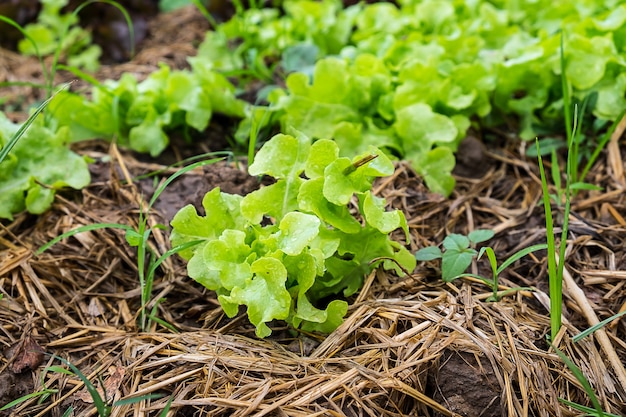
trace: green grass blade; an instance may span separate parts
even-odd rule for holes
[[[13,20],[5,16],[0,15],[0,20],[16,28],[32,45],[35,51],[35,53],[40,63],[42,69],[42,73],[47,82],[48,87],[53,84],[53,80],[49,71],[47,71],[43,58],[40,52],[37,44],[35,40],[25,31],[23,27]]]
[[[163,410],[159,413],[159,417],[166,417],[170,409],[174,398],[172,397],[170,397]]]
[[[133,181],[137,181],[146,178],[154,177],[175,167],[181,166],[201,160],[205,160],[210,157],[218,157],[222,160],[232,160],[234,154],[230,151],[219,151],[217,152],[211,152],[195,155],[172,164],[166,167],[144,174],[133,177]]]
[[[622,316],[626,315],[626,311],[623,311],[612,316],[602,321],[580,333],[572,338],[573,342],[577,342],[588,336],[601,328],[612,321]]]
[[[156,311],[151,311],[151,312],[148,316],[150,320],[160,325],[165,328],[169,329],[173,333],[175,334],[180,333],[174,326],[162,319],[157,316],[156,315]],[[156,305],[154,309],[152,310],[156,310]]]
[[[203,16],[209,23],[213,29],[217,28],[218,24],[211,14],[200,0],[191,0],[192,2],[200,12]]]
[[[163,254],[155,261],[151,263],[150,269],[147,276],[152,276],[156,270],[162,263],[166,259],[171,256],[183,250],[190,248],[203,242],[206,240],[195,240],[193,241],[187,242],[170,249]]]
[[[595,393],[588,380],[584,375],[582,371],[575,363],[556,347],[550,343],[550,345],[554,350],[559,357],[566,365],[570,370],[581,385],[588,396],[596,412],[601,416],[605,414]]]
[[[215,163],[224,159],[225,158],[213,158],[215,159],[200,161],[195,163],[187,166],[178,171],[172,175],[157,188],[148,205],[148,210],[151,208],[160,195],[169,184],[175,180],[175,179],[189,171],[201,166],[210,165]]]
[[[517,252],[506,260],[497,270],[498,275],[505,269],[518,260],[527,255],[533,252],[540,250],[547,249],[549,245],[545,244],[538,244],[523,249]]]
[[[569,172],[569,179],[574,182],[578,181],[577,175],[578,171],[578,151],[579,147],[578,138],[578,133],[580,129],[579,117],[579,108],[577,104],[574,105],[573,121],[573,125],[571,128],[572,132],[572,136],[571,141],[568,142],[568,161],[567,172]]]
[[[560,59],[561,79],[561,83],[563,98],[564,116],[568,147],[571,142],[572,138],[572,132],[571,128],[572,124],[572,111],[571,98],[569,90],[569,85],[566,74],[565,50],[564,47],[564,33],[565,32],[561,31],[560,46]]]
[[[80,233],[95,230],[107,228],[120,229],[128,231],[133,231],[134,229],[130,226],[121,224],[111,223],[99,223],[97,224],[87,225],[76,228],[62,234],[39,248],[35,253],[35,255],[39,255],[57,243],[66,238],[74,235]]]
[[[100,417],[108,417],[110,414],[110,407],[104,402],[97,389],[81,371],[74,365],[70,362],[63,358],[53,354],[46,354],[60,361],[71,369],[81,380],[84,384],[87,390],[92,398],[97,411]]]
[[[559,397],[559,401],[564,404],[578,411],[585,413],[584,416],[603,417],[622,417],[615,414],[603,412],[600,415],[595,409],[575,403]]]
[[[594,150],[591,156],[587,162],[579,178],[580,181],[584,181],[584,179],[606,145],[610,140],[617,127],[622,120],[626,115],[626,109],[620,113],[619,117],[615,120],[607,132],[601,137],[600,141]]]
[[[148,394],[143,396],[127,398],[117,401],[112,405],[117,406],[121,406],[125,405],[134,404],[145,400],[162,398],[164,396],[161,394]]]
[[[80,79],[87,82],[92,85],[96,87],[103,88],[102,84],[94,77],[82,71],[78,68],[73,66],[67,66],[60,63],[57,67],[58,69],[63,70],[70,72]]]
[[[45,100],[35,111],[20,127],[16,133],[12,136],[4,147],[0,151],[0,164],[7,157],[9,153],[32,124],[39,114],[42,112],[52,99],[55,96],[53,95]],[[56,92],[61,91],[67,87],[70,83],[66,83]]]
[[[45,372],[50,372],[59,373],[67,375],[74,375],[74,373],[60,366],[55,366],[50,366],[46,368],[45,367]]]
[[[559,165],[558,156],[554,149],[551,153],[551,167],[550,165],[552,178],[557,194],[556,202],[560,207],[562,199],[562,192],[561,173]]]
[[[538,156],[538,161],[541,178],[546,227],[548,271],[549,277],[550,309],[551,335],[551,340],[554,340],[561,326],[562,294],[562,274],[560,281],[557,273],[556,254],[556,246],[554,234],[553,220],[548,187],[544,166],[539,147],[538,140],[536,140],[536,144]]]
[[[54,389],[47,389],[35,392],[27,394],[16,399],[8,403],[0,408],[0,411],[5,411],[30,399],[58,392],[58,390]]]

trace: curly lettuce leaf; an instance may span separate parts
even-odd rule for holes
[[[140,83],[132,74],[123,74],[119,81],[107,81],[93,88],[91,99],[71,93],[59,93],[50,104],[50,110],[54,117],[53,123],[59,126],[67,126],[71,129],[74,140],[81,140],[97,138],[111,139],[116,136],[119,144],[157,157],[169,144],[169,138],[165,132],[185,126],[201,131],[205,130],[216,113],[232,117],[243,118],[246,114],[246,103],[235,97],[235,88],[226,78],[203,65],[198,64],[193,66],[192,71],[174,71],[164,64]]]
[[[39,116],[17,143],[9,155],[8,159],[0,163],[0,218],[12,219],[14,214],[25,210],[34,214],[40,214],[49,208],[53,201],[57,190],[64,187],[70,187],[76,189],[80,189],[90,184],[90,176],[87,165],[86,159],[71,151],[68,146],[71,141],[71,137],[68,127],[62,128],[55,132],[43,125],[43,118]],[[4,114],[0,113],[0,145],[4,146],[17,130],[18,126],[10,122]]]
[[[192,206],[183,207],[173,219],[172,245],[177,246],[188,241],[205,240],[201,244],[181,252],[181,256],[188,261],[188,275],[209,289],[216,291],[226,314],[230,316],[237,314],[241,305],[246,305],[249,319],[256,327],[258,337],[264,337],[271,333],[267,323],[275,319],[286,320],[293,327],[328,332],[339,326],[348,304],[342,300],[323,300],[326,296],[351,295],[359,289],[365,276],[378,265],[399,271],[414,269],[415,260],[403,246],[391,240],[389,234],[398,227],[408,232],[406,221],[400,211],[385,211],[384,201],[369,195],[373,178],[393,174],[393,166],[388,158],[375,147],[353,158],[338,158],[337,144],[329,140],[320,140],[312,145],[305,135],[294,136],[278,134],[263,145],[249,171],[254,175],[272,175],[278,182],[242,197],[226,194],[217,189],[209,191],[203,201],[207,216],[199,216]],[[359,221],[349,209],[348,203],[355,195],[358,199],[365,222]],[[388,257],[399,263],[402,269],[392,261],[369,263],[378,256]]]
[[[251,270],[254,275],[244,286],[233,288],[229,295],[220,295],[218,299],[222,305],[226,314],[231,317],[237,314],[239,305],[246,305],[248,317],[251,323],[256,326],[256,336],[261,337],[270,336],[271,332],[266,323],[275,319],[286,319],[289,314],[291,303],[291,297],[285,286],[287,271],[284,266],[279,260],[269,257],[265,257],[254,261],[251,265]]]

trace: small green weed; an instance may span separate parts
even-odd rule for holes
[[[560,398],[562,403],[588,416],[607,417],[617,417],[616,415],[604,412],[600,403],[591,385],[580,368],[570,358],[549,342],[555,340],[562,324],[562,286],[565,263],[565,252],[568,233],[570,206],[573,193],[580,189],[599,189],[596,186],[582,182],[604,146],[610,138],[620,118],[613,125],[600,141],[599,145],[589,159],[582,171],[578,172],[581,139],[580,135],[581,129],[579,121],[583,118],[579,113],[577,104],[572,107],[569,84],[566,74],[563,34],[561,34],[560,62],[561,66],[561,85],[563,93],[565,127],[567,138],[566,182],[564,188],[561,183],[561,172],[555,150],[551,150],[552,166],[552,176],[556,190],[556,195],[550,196],[539,141],[536,139],[536,149],[541,179],[546,228],[550,303],[550,312],[551,332],[548,342],[555,352],[570,370],[581,385],[591,401],[593,408],[588,407]],[[556,201],[559,206],[565,200],[562,230],[558,247],[556,241],[554,231],[554,220],[550,201],[553,197]],[[576,336],[573,341],[577,341],[597,330],[621,314],[609,318]],[[582,104],[582,114],[586,106],[586,100]]]
[[[508,289],[502,293],[498,292],[499,286],[499,277],[502,271],[521,258],[535,251],[546,249],[548,245],[542,244],[536,245],[520,250],[511,256],[498,267],[495,251],[490,247],[484,247],[477,251],[476,245],[492,238],[494,234],[492,230],[478,229],[465,236],[460,234],[449,234],[444,240],[442,245],[446,249],[444,253],[436,246],[425,247],[416,252],[415,256],[418,261],[428,261],[442,258],[442,278],[446,283],[462,277],[472,277],[482,281],[492,289],[492,294],[486,301],[499,301],[501,297],[520,290],[533,290],[527,287],[517,287]],[[478,261],[483,255],[487,255],[492,272],[491,279],[465,272],[475,257]]]
[[[494,235],[494,231],[483,229],[472,231],[466,236],[459,234],[451,234],[446,237],[442,244],[445,249],[444,253],[436,246],[432,246],[421,249],[416,252],[415,256],[418,261],[428,261],[438,259],[442,259],[442,279],[446,282],[450,282],[462,276],[471,263],[474,258],[478,255],[478,251],[475,249],[477,244],[491,239]]]

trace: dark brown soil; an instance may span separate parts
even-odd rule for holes
[[[466,352],[446,351],[439,360],[440,361],[437,371],[431,375],[429,383],[433,393],[432,397],[442,403],[451,411],[467,417],[496,417],[502,415],[500,402],[501,392],[500,385],[490,363],[479,354],[474,354]],[[439,413],[435,416],[444,416]]]

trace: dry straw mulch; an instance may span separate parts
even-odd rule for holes
[[[158,316],[178,328],[177,334],[155,324],[150,332],[141,332],[135,327],[140,301],[135,256],[119,230],[106,229],[83,233],[64,241],[35,257],[32,251],[64,231],[98,222],[136,224],[139,207],[147,205],[140,189],[122,182],[125,172],[136,174],[156,168],[111,151],[112,165],[101,163],[96,181],[80,193],[59,195],[51,211],[39,217],[21,215],[0,228],[0,286],[5,297],[0,303],[1,342],[5,348],[20,342],[33,352],[37,346],[71,361],[97,385],[104,383],[108,396],[117,399],[150,394],[164,394],[163,398],[113,408],[113,416],[157,415],[169,398],[173,398],[171,415],[192,416],[459,416],[576,416],[559,399],[590,405],[588,398],[573,375],[544,340],[549,328],[545,253],[540,252],[513,265],[502,277],[501,290],[520,285],[536,288],[507,296],[498,302],[485,302],[490,290],[466,278],[446,285],[438,278],[437,262],[419,266],[410,276],[397,277],[378,270],[367,277],[342,326],[329,336],[292,334],[279,323],[274,323],[275,334],[267,340],[256,339],[244,313],[232,320],[225,318],[213,295],[186,277],[184,264],[175,256],[162,265],[155,284],[153,300],[164,299],[156,308]],[[580,194],[574,202],[571,232],[568,241],[566,285],[564,291],[564,326],[555,344],[584,371],[606,412],[625,413],[625,321],[617,320],[577,344],[570,339],[584,329],[624,308],[626,197],[623,192],[623,155],[612,147],[590,176],[605,190]],[[516,155],[517,150],[484,151],[482,157],[490,169],[479,179],[460,178],[457,190],[449,200],[429,193],[408,165],[400,164],[393,176],[376,184],[376,192],[406,213],[412,232],[411,250],[439,242],[449,233],[490,227],[498,232],[491,244],[502,259],[519,249],[545,240],[540,187],[533,162]],[[11,410],[11,416],[60,416],[71,405],[76,416],[94,415],[93,406],[79,378],[43,370],[58,361],[34,354],[34,358],[3,359],[0,375],[11,382],[15,364],[39,357],[44,363],[33,370],[31,390],[42,389],[41,380],[58,391],[40,405],[34,398]],[[156,229],[152,248],[159,254],[168,249],[166,233]],[[205,171],[188,173],[194,183],[208,177]],[[225,162],[216,169],[233,172],[244,169]],[[483,274],[490,273],[481,262],[472,269]],[[151,218],[152,225],[164,221],[156,211]],[[101,162],[105,154],[89,150],[90,155]]]
[[[165,299],[156,306],[156,315],[176,327],[178,334],[154,324],[150,332],[140,332],[136,325],[141,301],[135,256],[119,230],[106,229],[80,234],[64,241],[37,257],[32,252],[64,231],[99,222],[135,224],[151,181],[142,181],[142,189],[123,183],[123,166],[134,175],[161,168],[111,151],[112,166],[102,161],[107,151],[96,145],[82,150],[101,162],[93,166],[95,182],[81,192],[59,195],[52,209],[40,217],[20,215],[13,222],[0,222],[0,341],[5,355],[0,364],[0,400],[4,403],[45,387],[58,390],[40,404],[33,398],[3,414],[15,416],[60,416],[72,405],[76,416],[96,415],[82,382],[76,377],[44,370],[51,365],[61,365],[41,352],[52,353],[71,361],[97,385],[104,384],[108,396],[115,399],[158,393],[165,397],[113,408],[112,416],[155,416],[172,397],[172,416],[454,416],[578,416],[560,402],[560,398],[590,406],[589,400],[576,379],[545,341],[550,329],[545,251],[528,256],[505,271],[500,282],[502,291],[519,285],[533,288],[488,303],[489,288],[469,279],[442,284],[437,262],[422,264],[409,276],[399,277],[378,271],[368,276],[343,325],[329,336],[293,334],[276,322],[272,338],[257,340],[243,313],[232,321],[224,317],[214,295],[186,277],[184,263],[174,256],[161,266],[154,289],[153,300]],[[622,318],[575,344],[572,336],[626,308],[626,184],[622,125],[587,180],[604,188],[577,194],[570,220],[564,294],[564,326],[554,344],[583,369],[605,411],[626,416],[626,323]],[[469,138],[459,152],[459,179],[455,193],[448,200],[429,193],[408,166],[400,163],[394,175],[377,183],[375,192],[406,213],[412,232],[411,250],[440,243],[447,234],[489,227],[498,233],[490,243],[501,261],[521,248],[545,241],[545,229],[536,161],[524,158],[524,143],[508,149],[484,150],[480,142]],[[163,62],[182,68],[207,26],[192,8],[151,23],[154,37],[132,63],[103,69],[97,79],[116,78],[125,70],[143,78]],[[243,192],[240,166],[221,164],[218,172],[190,172],[161,199],[168,202],[150,215],[151,226],[168,220],[160,216],[198,198],[206,189],[216,185]],[[0,80],[41,81],[41,72],[33,61],[0,50]],[[159,255],[168,249],[167,234],[156,228],[152,246]],[[8,90],[17,97],[40,98],[41,91],[24,86]],[[490,274],[483,262],[472,265],[472,273]],[[562,224],[562,214],[557,209],[557,225]]]

